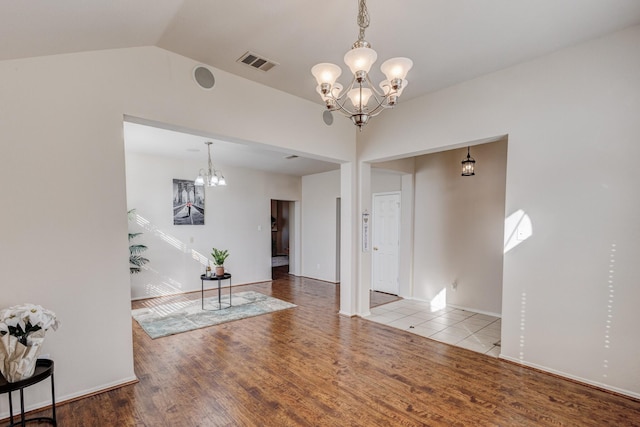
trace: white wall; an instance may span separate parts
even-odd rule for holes
[[[329,128],[319,119],[322,108],[315,104],[217,70],[215,90],[203,92],[192,80],[192,70],[196,62],[154,47],[145,47],[0,61],[0,136],[0,178],[4,183],[20,182],[0,210],[0,222],[3,226],[0,248],[0,270],[3,274],[0,289],[2,307],[28,302],[37,303],[56,312],[63,323],[59,330],[48,334],[44,350],[56,360],[56,390],[59,401],[134,380],[128,263],[123,114],[194,130],[209,136],[267,144],[325,159],[352,162],[355,158],[355,133],[349,121],[337,121]],[[45,383],[29,389],[30,407],[48,403],[50,397]],[[6,401],[0,402],[0,418],[8,413]],[[45,274],[34,278],[34,272]]]
[[[371,168],[371,189],[372,193],[381,193],[386,192],[401,191],[402,187],[402,174],[400,173],[387,171],[376,168]]]
[[[336,211],[337,198],[341,197],[340,172],[339,170],[317,174],[302,176],[302,276],[333,282],[336,282],[336,229],[337,224]]]
[[[198,290],[202,287],[198,276],[203,273],[202,255],[212,261],[211,248],[229,249],[230,255],[225,264],[225,269],[232,274],[233,285],[271,280],[271,199],[301,200],[301,178],[298,177],[227,166],[223,164],[217,166],[226,173],[227,187],[205,188],[205,225],[173,225],[172,206],[172,179],[193,179],[203,162],[179,160],[127,152],[126,157],[127,209],[135,209],[140,221],[129,221],[131,232],[144,232],[135,240],[150,247],[143,255],[151,260],[142,272],[131,276],[132,298],[136,299]]]
[[[504,256],[502,357],[640,397],[640,342],[637,338],[637,326],[640,322],[639,300],[640,252],[640,197],[637,189],[640,173],[634,162],[639,158],[640,66],[640,25],[609,36],[572,47],[534,61],[516,66],[404,103],[371,123],[358,141],[363,160],[394,158],[465,145],[469,141],[509,134],[506,197],[506,214],[523,209],[532,221],[533,235]]]
[[[414,298],[429,301],[444,296],[447,304],[476,311],[497,315],[501,313],[502,293],[504,216],[507,143],[503,141],[471,147],[472,156],[476,161],[476,175],[471,177],[461,177],[461,161],[467,154],[466,148],[420,156],[415,159],[415,209],[414,258]]]

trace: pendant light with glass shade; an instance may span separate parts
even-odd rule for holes
[[[359,0],[357,23],[360,29],[358,39],[344,56],[344,62],[349,68],[353,76],[351,82],[346,90],[340,83],[336,82],[342,71],[339,66],[331,63],[321,63],[314,66],[311,71],[318,84],[316,90],[321,97],[329,111],[338,111],[350,118],[361,131],[363,126],[367,124],[370,118],[379,114],[385,109],[394,107],[408,82],[405,78],[413,63],[410,58],[398,57],[387,60],[381,66],[381,70],[387,78],[379,84],[379,89],[375,88],[370,79],[368,74],[372,66],[377,59],[377,53],[364,38],[365,30],[369,25],[369,17],[366,5],[366,0]],[[346,105],[348,100],[352,106]]]
[[[214,168],[211,158],[210,148],[213,142],[207,141],[206,143],[208,150],[208,167],[207,171],[201,168],[197,177],[193,183],[197,186],[205,186],[209,187],[218,186],[226,186],[226,180],[222,173]]]
[[[470,147],[468,147],[468,151],[466,159],[465,159],[461,162],[462,166],[462,172],[461,176],[474,176],[475,174],[475,165],[476,161],[470,156]]]

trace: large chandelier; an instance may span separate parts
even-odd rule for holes
[[[194,182],[195,185],[200,186],[205,186],[209,187],[216,186],[225,186],[226,182],[225,178],[220,171],[216,170],[213,166],[211,158],[210,148],[213,142],[207,141],[206,143],[208,150],[208,167],[207,171],[201,168],[197,177]]]
[[[394,107],[408,82],[405,77],[414,64],[409,58],[401,57],[393,58],[386,61],[381,65],[381,70],[387,78],[378,85],[380,89],[376,89],[369,78],[368,74],[377,57],[377,53],[364,38],[365,30],[369,25],[369,17],[366,5],[366,0],[359,0],[359,8],[357,22],[360,29],[358,39],[344,57],[344,61],[354,75],[350,84],[345,91],[341,84],[336,82],[342,71],[339,66],[331,63],[321,63],[314,66],[311,71],[318,84],[316,90],[320,95],[329,111],[339,111],[351,119],[360,131],[370,118],[380,114],[384,109]],[[346,105],[348,99],[352,107]]]

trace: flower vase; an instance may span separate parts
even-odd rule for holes
[[[37,360],[40,353],[45,334],[44,329],[33,333],[29,338],[26,346],[19,342],[18,338],[7,334],[0,337],[0,371],[7,381],[11,383],[20,381],[30,377],[34,374]]]

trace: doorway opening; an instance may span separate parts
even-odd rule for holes
[[[271,199],[271,256],[272,278],[274,278],[279,274],[290,274],[291,256],[293,244],[291,239],[293,232],[292,228],[294,212],[294,202],[281,200],[275,200]]]
[[[467,145],[455,149],[415,156],[401,172],[412,173],[412,191],[402,191],[403,227],[405,220],[407,198],[412,198],[411,218],[408,222],[411,226],[408,267],[403,266],[404,256],[400,256],[401,262],[400,273],[406,270],[411,272],[408,283],[400,280],[400,296],[407,299],[390,302],[370,299],[371,320],[397,327],[419,335],[498,357],[501,347],[501,331],[503,255],[502,245],[505,234],[505,209],[507,150],[508,140],[504,136],[493,141]],[[461,176],[461,162],[467,154],[469,145],[478,163],[475,176]],[[372,286],[375,290],[375,270],[381,268],[375,260],[376,250],[372,250]],[[373,174],[371,187],[374,195],[377,188]],[[403,233],[400,239],[402,248],[408,233]],[[374,196],[373,209],[376,205]]]

